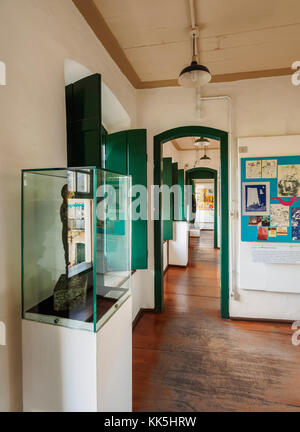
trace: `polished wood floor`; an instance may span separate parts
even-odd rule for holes
[[[205,232],[200,241],[196,238],[191,240],[190,263],[187,269],[171,267],[165,275],[165,311],[161,314],[145,313],[133,331],[133,407],[134,411],[275,411],[300,411],[300,347],[291,344],[291,324],[285,324],[223,320],[219,318],[219,251],[212,248],[212,233]]]

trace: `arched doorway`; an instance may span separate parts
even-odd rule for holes
[[[229,240],[228,183],[228,133],[217,129],[200,126],[185,126],[164,131],[154,137],[154,185],[160,187],[162,179],[162,166],[161,162],[162,156],[162,148],[163,144],[171,140],[184,137],[195,136],[202,136],[220,141],[220,154],[221,170],[220,174],[221,186],[221,249],[221,295],[220,314],[222,318],[229,318]],[[162,312],[164,304],[163,285],[163,258],[162,241],[163,235],[162,212],[162,198],[160,192],[159,201],[158,218],[154,222],[154,257],[155,273],[154,277],[155,293],[155,311]]]
[[[190,185],[194,179],[214,179],[214,248],[218,248],[218,174],[217,170],[211,168],[203,167],[198,168],[194,168],[186,171],[185,184]]]

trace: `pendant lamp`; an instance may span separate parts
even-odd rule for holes
[[[211,160],[211,158],[207,156],[206,151],[207,153],[207,145],[205,145],[204,148],[204,155],[199,159],[202,160]]]
[[[190,66],[184,68],[181,72],[179,76],[178,83],[182,86],[188,88],[194,88],[201,87],[205,85],[211,81],[211,76],[210,72],[206,66],[197,63],[196,46],[196,37],[198,37],[199,33],[197,28],[194,28],[191,33],[192,37],[193,51],[192,61]]]
[[[196,139],[194,143],[195,146],[198,147],[202,146],[206,146],[210,145],[210,141],[207,138],[201,137],[197,139]]]

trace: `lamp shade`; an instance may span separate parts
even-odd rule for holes
[[[201,157],[200,160],[211,160],[210,156],[209,158],[205,153],[204,156]]]
[[[197,139],[196,139],[194,143],[195,146],[198,147],[202,146],[206,146],[210,145],[210,141],[207,138],[201,137]]]
[[[190,66],[184,68],[181,72],[179,76],[178,82],[180,86],[191,88],[201,87],[207,84],[211,79],[211,75],[207,67],[202,65],[199,65],[196,61],[192,61]]]

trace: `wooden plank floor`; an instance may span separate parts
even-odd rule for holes
[[[190,263],[187,269],[170,268],[165,277],[165,311],[161,314],[145,313],[135,328],[133,335],[133,411],[296,411],[300,411],[300,346],[293,346],[291,342],[291,325],[285,324],[222,320],[219,316],[219,251],[212,249],[212,233],[206,232],[199,245],[199,239],[191,239]]]

